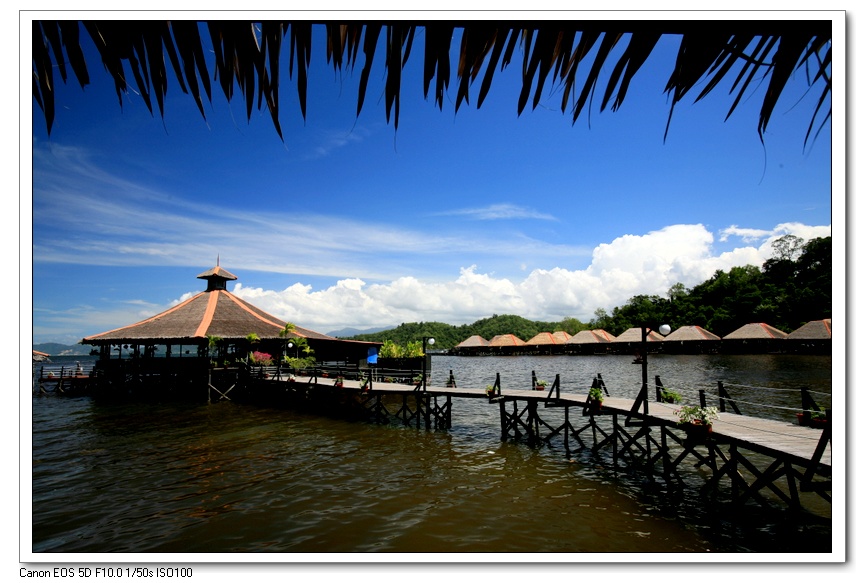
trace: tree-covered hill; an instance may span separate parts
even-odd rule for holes
[[[424,337],[433,337],[436,341],[434,349],[452,348],[470,336],[479,335],[488,339],[500,334],[514,334],[526,341],[540,332],[550,332],[564,330],[572,334],[588,326],[573,318],[567,318],[560,322],[544,322],[534,321],[515,315],[494,315],[469,324],[457,326],[439,322],[404,323],[394,328],[380,332],[353,336],[354,340],[381,342],[388,340],[405,347],[409,342],[417,341]]]

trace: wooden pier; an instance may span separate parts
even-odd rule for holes
[[[617,468],[638,466],[665,479],[681,481],[679,469],[686,463],[708,470],[707,486],[718,487],[723,480],[728,484],[734,503],[741,504],[751,500],[769,506],[768,492],[793,509],[801,509],[800,493],[813,492],[831,504],[831,420],[821,429],[780,421],[738,414],[735,401],[729,398],[721,400],[722,411],[706,438],[693,435],[689,426],[680,425],[676,412],[678,405],[649,400],[644,393],[633,399],[606,396],[599,411],[591,408],[588,392],[567,394],[560,392],[558,376],[548,391],[530,390],[501,390],[498,376],[489,394],[487,388],[457,388],[452,376],[447,386],[429,386],[421,380],[413,384],[374,382],[368,379],[336,380],[329,378],[301,377],[289,382],[281,374],[261,375],[260,381],[295,403],[318,403],[329,407],[337,400],[361,417],[380,423],[396,422],[428,429],[450,429],[453,399],[481,399],[498,409],[502,440],[524,440],[531,444],[552,444],[554,440],[563,442],[566,456],[581,450],[612,452],[612,466]],[[558,410],[558,415],[544,415],[543,410]],[[600,375],[593,384],[603,385]]]
[[[64,366],[58,365],[44,364],[39,366],[39,372],[33,375],[33,392],[44,395],[49,393],[64,394],[79,394],[87,392],[93,379],[93,364],[84,365]]]

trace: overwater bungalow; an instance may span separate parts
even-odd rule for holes
[[[605,331],[600,330],[583,330],[572,336],[565,343],[565,351],[570,354],[607,354],[609,351],[609,345],[614,337]]]
[[[542,332],[537,334],[525,343],[527,350],[536,354],[560,354],[564,352],[564,346],[570,336],[566,331],[557,331],[552,333],[548,332]]]
[[[380,343],[341,340],[306,328],[290,324],[237,297],[226,289],[226,283],[238,278],[219,265],[196,276],[208,282],[205,290],[163,312],[133,324],[84,338],[81,343],[98,347],[99,359],[95,367],[98,384],[112,386],[160,385],[173,387],[205,383],[212,368],[231,368],[247,362],[250,354],[256,354],[256,360],[279,362],[283,356],[304,356],[301,346],[308,346],[317,362],[341,362],[355,366],[375,352]]]
[[[525,341],[513,334],[501,334],[493,337],[490,341],[489,347],[492,354],[510,354],[521,353],[521,349],[526,345]]]
[[[831,348],[832,331],[831,326],[831,319],[824,319],[807,322],[803,325],[789,334],[785,341],[786,351],[790,352],[812,354],[831,354]]]
[[[632,327],[613,339],[611,343],[611,350],[618,354],[639,354],[642,344],[642,328],[638,327]],[[657,351],[661,346],[661,342],[665,339],[662,335],[653,330],[649,330],[646,340],[650,352]],[[655,342],[656,346],[652,347]]]
[[[455,346],[451,352],[457,355],[476,355],[486,353],[490,345],[489,341],[479,335],[472,335]]]
[[[785,347],[784,341],[787,337],[786,333],[765,323],[751,323],[743,326],[722,338],[721,346],[724,352],[734,354],[755,354],[773,352],[782,352]]]
[[[668,353],[685,354],[697,354],[714,353],[718,351],[720,347],[721,340],[720,336],[714,334],[699,326],[692,325],[690,326],[682,326],[668,335],[664,340],[664,351]]]

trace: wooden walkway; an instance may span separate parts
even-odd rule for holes
[[[635,400],[606,396],[599,413],[588,408],[588,393],[565,394],[554,390],[500,390],[496,381],[496,394],[490,398],[485,389],[379,382],[370,385],[358,380],[344,380],[341,387],[336,387],[332,378],[300,378],[290,384],[277,377],[269,379],[297,394],[320,397],[326,394],[354,395],[353,404],[368,413],[368,418],[387,423],[395,417],[408,424],[444,430],[451,427],[452,398],[482,399],[499,409],[503,440],[524,438],[539,443],[562,439],[570,456],[571,442],[578,444],[577,449],[612,450],[614,466],[623,463],[645,467],[652,473],[659,464],[664,478],[679,478],[678,469],[687,460],[710,471],[708,482],[717,486],[722,479],[729,481],[734,502],[753,500],[768,506],[767,490],[793,509],[801,509],[800,493],[813,492],[831,504],[831,424],[822,430],[791,423],[721,411],[708,439],[696,439],[678,422],[677,405],[650,401],[644,396]],[[389,396],[391,401],[402,399],[402,406],[394,414],[383,404],[382,397]],[[542,414],[547,409],[558,409],[558,416]]]
[[[823,432],[818,429],[785,422],[724,412],[713,424],[713,438],[770,456],[779,456],[805,464],[810,462]],[[447,387],[427,385],[426,392],[429,396],[440,397],[485,399],[493,403],[504,401],[525,401],[549,407],[568,407],[585,408],[588,404],[588,394],[560,394],[558,398],[551,398],[546,391],[520,390],[510,390],[490,400],[484,389]],[[651,424],[673,428],[680,428],[675,412],[680,406],[664,403],[648,402],[648,415],[640,411],[633,415]],[[605,396],[601,415],[629,415],[634,407],[634,400]],[[371,393],[400,395],[418,391],[412,385],[376,382]],[[831,469],[831,444],[827,444],[819,463],[826,470]],[[344,388],[361,391],[362,382],[356,380],[344,380]],[[330,381],[317,384],[334,384]]]

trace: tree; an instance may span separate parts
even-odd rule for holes
[[[623,104],[632,80],[665,34],[680,37],[679,51],[663,90],[670,96],[670,112],[699,86],[703,88],[693,101],[699,101],[728,81],[732,101],[727,117],[759,87],[763,94],[757,129],[761,140],[784,87],[796,72],[803,68],[808,84],[820,93],[804,137],[816,136],[831,117],[831,20],[718,21],[613,21],[587,20],[528,22],[350,22],[269,21],[259,22],[211,21],[200,23],[189,21],[32,21],[33,99],[42,110],[49,133],[54,120],[54,70],[67,82],[68,66],[82,88],[90,83],[89,70],[81,44],[81,26],[98,49],[102,65],[113,79],[119,102],[130,89],[129,78],[151,112],[154,98],[162,116],[172,68],[180,90],[191,95],[204,118],[204,98],[212,101],[211,75],[229,102],[238,87],[250,119],[254,105],[268,110],[277,133],[283,138],[279,118],[280,60],[284,40],[289,44],[289,80],[295,75],[301,115],[306,118],[308,72],[312,56],[313,34],[324,33],[327,61],[337,70],[355,68],[359,51],[364,55],[357,100],[357,115],[362,110],[376,53],[384,48],[384,101],[386,120],[398,128],[402,72],[414,49],[416,37],[423,37],[423,94],[426,99],[432,85],[435,103],[441,110],[451,81],[451,51],[458,43],[455,110],[470,102],[470,89],[477,84],[477,108],[483,104],[496,75],[515,59],[518,44],[521,50],[522,86],[517,101],[518,116],[530,102],[535,109],[546,91],[561,90],[561,110],[576,122],[596,92],[602,95],[600,108],[615,111]],[[204,55],[213,53],[212,73]]]
[[[791,234],[787,234],[777,239],[772,243],[773,253],[773,258],[788,261],[793,261],[802,253],[804,242],[802,238]]]

